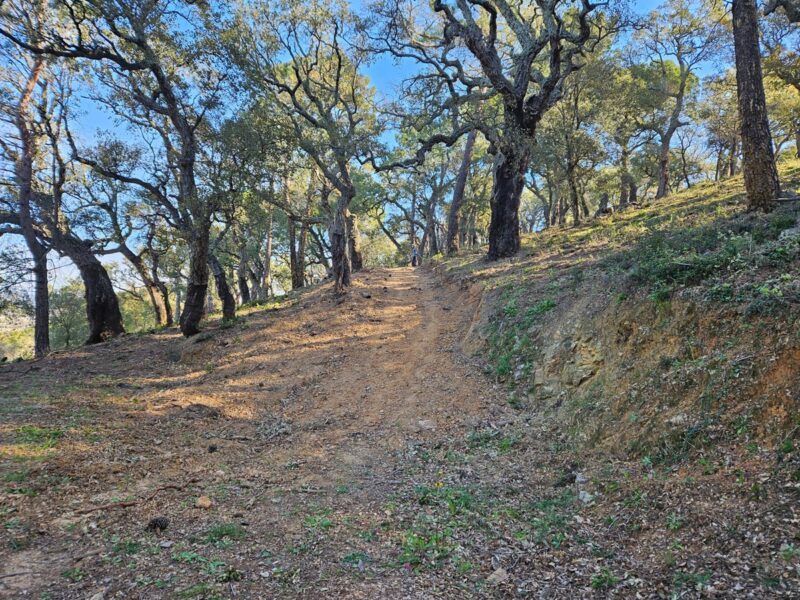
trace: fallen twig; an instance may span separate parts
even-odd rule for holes
[[[147,502],[151,500],[160,492],[169,489],[181,490],[184,487],[174,484],[170,484],[156,489],[147,497],[143,499],[127,501],[121,501],[84,509],[78,511],[78,514],[85,514],[101,510],[105,510],[117,508],[126,508],[141,503]]]
[[[26,575],[33,574],[33,572],[16,572],[18,573],[13,573],[0,575],[0,579],[15,577],[23,575]]]

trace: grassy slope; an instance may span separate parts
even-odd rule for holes
[[[800,238],[780,234],[797,224],[798,202],[784,203],[769,216],[745,213],[742,180],[738,177],[719,184],[705,183],[663,201],[594,221],[578,228],[556,229],[526,237],[520,258],[489,264],[478,255],[462,256],[441,265],[455,278],[477,283],[488,291],[473,336],[473,346],[487,352],[488,367],[497,379],[508,384],[511,404],[556,416],[556,422],[580,442],[630,450],[654,460],[677,462],[699,446],[730,441],[730,436],[765,439],[789,449],[797,425],[800,377],[796,366],[800,360]],[[800,183],[800,161],[787,161],[781,170],[786,188],[793,189]]]

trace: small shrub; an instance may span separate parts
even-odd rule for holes
[[[615,586],[619,582],[619,578],[614,575],[607,569],[603,569],[600,573],[592,577],[591,583],[591,587],[596,590],[604,590]]]

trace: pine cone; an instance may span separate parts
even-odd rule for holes
[[[169,525],[169,519],[162,516],[152,518],[146,526],[146,530],[158,533],[166,529]]]

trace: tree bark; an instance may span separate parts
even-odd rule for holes
[[[174,284],[176,302],[175,300],[176,307],[175,309],[177,314],[181,315],[181,311],[182,297],[179,282],[176,277]]]
[[[250,271],[248,252],[247,244],[245,240],[239,240],[239,258],[236,271],[236,274],[241,305],[248,304],[251,300],[251,292],[248,282],[248,278]]]
[[[37,235],[33,221],[31,206],[33,187],[33,169],[36,150],[34,136],[29,125],[29,110],[32,97],[44,67],[44,61],[38,58],[33,65],[18,103],[15,119],[21,145],[20,155],[15,165],[16,182],[18,186],[19,218],[21,230],[34,264],[35,289],[34,354],[38,359],[44,356],[50,351],[49,332],[49,295],[47,265],[47,249]]]
[[[223,319],[228,320],[235,318],[236,302],[228,284],[225,272],[216,256],[212,253],[208,253],[208,263],[215,280],[217,294],[222,303]]]
[[[715,169],[715,176],[714,180],[717,182],[720,181],[722,175],[724,158],[724,146],[720,145],[717,155]]]
[[[731,141],[730,146],[730,150],[728,164],[728,176],[731,177],[735,176],[737,173],[737,160],[738,140],[735,136]]]
[[[660,199],[666,197],[669,193],[670,163],[670,149],[669,142],[662,142],[659,155],[658,170],[659,179],[658,186],[655,198]]]
[[[308,223],[304,221],[301,225],[300,233],[298,241],[297,260],[296,265],[296,279],[300,287],[304,287],[306,282],[305,277],[306,253],[308,230]]]
[[[289,215],[287,224],[288,232],[288,236],[290,255],[290,264],[291,286],[293,290],[303,287],[302,277],[298,277],[299,270],[298,267],[299,257],[298,259],[296,224],[295,220]]]
[[[85,343],[90,344],[100,343],[125,332],[117,297],[107,271],[85,242],[68,233],[53,230],[52,237],[53,245],[56,250],[70,259],[79,271],[84,285],[89,335]]]
[[[348,232],[347,219],[349,215],[348,207],[350,199],[340,194],[330,231],[332,262],[332,270],[336,292],[341,292],[351,284],[352,267]]]
[[[206,297],[208,290],[208,258],[209,242],[208,235],[202,235],[191,238],[190,243],[191,254],[187,287],[183,310],[180,317],[180,329],[184,336],[196,335],[200,330],[199,325],[205,313]]]
[[[748,208],[752,210],[771,211],[780,192],[780,184],[774,157],[767,113],[762,74],[756,4],[755,0],[734,0],[732,8],[738,99],[742,145],[744,179],[748,197]]]
[[[459,249],[459,229],[460,213],[463,202],[466,185],[469,175],[472,159],[472,155],[478,131],[474,130],[469,133],[465,143],[464,153],[457,177],[455,182],[453,194],[448,216],[448,225],[446,241],[446,252],[450,255],[457,253]]]
[[[360,231],[358,225],[358,217],[354,214],[350,214],[347,221],[348,228],[349,248],[349,252],[353,272],[363,269],[363,255],[361,250],[360,235]]]
[[[490,200],[491,214],[489,230],[489,244],[488,259],[494,260],[515,255],[519,251],[520,245],[519,222],[519,209],[521,196],[524,186],[525,173],[528,167],[529,155],[528,151],[514,148],[509,143],[495,159],[493,187]]]
[[[573,220],[573,226],[579,226],[581,221],[580,210],[580,201],[577,184],[575,177],[574,170],[569,167],[567,174],[568,183],[570,195],[570,203]]]
[[[628,191],[629,187],[628,178],[630,177],[629,170],[629,151],[627,147],[623,147],[622,149],[620,161],[620,193],[619,208],[622,209],[627,206],[629,199]]]
[[[800,129],[799,127],[795,133],[796,154],[796,158],[800,159]]]
[[[270,206],[269,213],[267,231],[267,236],[264,254],[264,274],[263,278],[264,300],[268,299],[272,292],[272,273],[271,264],[273,240],[273,208]]]
[[[42,245],[37,242],[38,250],[32,252],[34,260],[33,270],[35,279],[34,304],[35,308],[34,317],[34,354],[37,359],[46,355],[50,350],[49,327],[49,292],[48,281],[47,252]]]
[[[238,286],[242,305],[248,304],[251,300],[251,295],[249,286],[248,281],[248,276],[246,268],[242,273],[241,268],[237,270]]]

